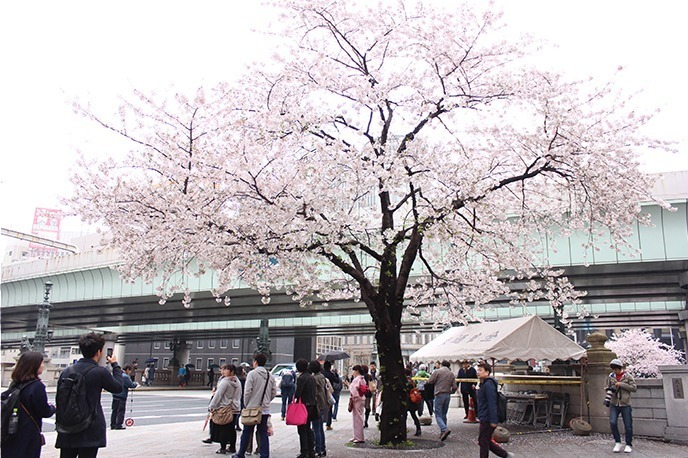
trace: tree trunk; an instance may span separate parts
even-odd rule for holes
[[[406,420],[408,407],[408,394],[405,370],[402,357],[400,339],[400,328],[395,326],[386,330],[377,330],[376,335],[380,366],[379,371],[380,379],[378,383],[382,385],[382,413],[380,421],[380,445],[404,443],[407,438]]]

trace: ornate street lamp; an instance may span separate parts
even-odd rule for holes
[[[33,351],[39,352],[45,355],[45,346],[50,340],[50,334],[48,330],[49,316],[52,306],[49,301],[50,295],[53,285],[49,280],[45,284],[45,290],[43,303],[37,305],[38,309],[38,317],[36,327],[35,337],[33,341]]]
[[[271,366],[271,355],[269,333],[269,319],[261,319],[260,323],[259,334],[256,340],[257,348],[256,353],[262,353],[266,356],[267,360],[267,366]]]

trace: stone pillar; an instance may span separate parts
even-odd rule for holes
[[[587,367],[588,377],[587,387],[589,399],[590,423],[594,432],[606,433],[610,433],[609,418],[609,409],[604,404],[606,379],[611,371],[609,364],[611,360],[617,357],[615,353],[604,347],[604,343],[609,339],[606,335],[599,332],[596,332],[587,336],[587,341],[591,346],[587,351],[588,363]],[[587,410],[585,406],[582,415],[584,419],[587,415]]]
[[[667,416],[667,425],[664,435],[664,439],[673,442],[688,444],[688,366],[684,365],[673,365],[671,366],[658,366],[662,377]]]
[[[44,359],[44,368],[42,376],[41,374],[41,379],[45,386],[57,386],[57,382],[61,373],[64,368],[58,367],[51,363],[51,358],[46,356]]]

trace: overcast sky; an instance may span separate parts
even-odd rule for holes
[[[266,54],[267,45],[251,28],[261,27],[269,13],[256,2],[214,1],[22,2],[5,3],[0,20],[0,35],[5,53],[1,86],[3,147],[0,180],[2,199],[0,226],[30,233],[34,207],[58,208],[58,196],[70,194],[69,171],[79,149],[90,154],[106,154],[113,137],[73,113],[70,102],[76,98],[91,103],[106,116],[118,110],[118,95],[127,95],[135,88],[163,93],[173,85],[178,90],[189,91],[203,85],[235,78],[245,64]],[[615,80],[630,92],[642,91],[637,98],[645,107],[662,109],[651,126],[654,135],[679,142],[680,153],[675,156],[657,155],[647,158],[647,171],[688,170],[688,93],[684,86],[684,63],[688,33],[684,3],[666,0],[644,1],[592,1],[511,0],[496,3],[505,7],[505,21],[515,30],[529,33],[559,47],[542,56],[549,64],[578,77],[591,75],[608,81],[620,65],[625,69]],[[65,220],[67,230],[80,231],[78,220]]]

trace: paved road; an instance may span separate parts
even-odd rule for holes
[[[207,408],[210,397],[210,390],[158,391],[139,389],[130,391],[125,418],[133,418],[135,426],[157,425],[187,422],[203,422],[207,414]],[[103,392],[101,402],[104,413],[109,427],[112,397],[111,393]],[[54,418],[44,419],[44,432],[54,432]],[[271,405],[271,412],[281,412],[281,398],[276,398]],[[49,402],[54,403],[54,391],[48,393]]]
[[[216,456],[217,444],[207,445],[200,441],[208,437],[208,431],[201,430],[210,392],[206,390],[173,390],[169,391],[141,391],[134,393],[134,426],[123,431],[107,431],[108,447],[99,450],[98,458],[153,457],[198,458]],[[477,440],[478,425],[463,423],[463,409],[451,408],[448,417],[451,435],[446,442],[439,442],[436,424],[424,427],[420,443],[423,450],[393,450],[372,446],[380,437],[374,422],[365,432],[366,444],[353,446],[348,442],[352,434],[351,415],[346,412],[348,397],[343,395],[339,418],[332,431],[326,431],[328,458],[367,458],[416,457],[420,458],[475,457],[479,455]],[[573,436],[569,429],[560,432],[513,435],[506,448],[518,457],[541,458],[559,457],[604,458],[620,458],[619,454],[612,453],[613,442],[609,434],[594,434],[588,437]],[[278,399],[272,404],[274,433],[270,440],[270,458],[293,458],[299,453],[299,442],[295,427],[287,425],[279,419],[278,408],[282,402]],[[688,458],[688,447],[639,438],[634,443],[634,450],[629,458]],[[51,424],[45,424],[47,445],[42,449],[42,458],[59,458],[59,450],[54,448],[56,436]],[[103,406],[108,414],[111,395],[103,393]],[[412,435],[412,423],[409,419],[407,426]]]

